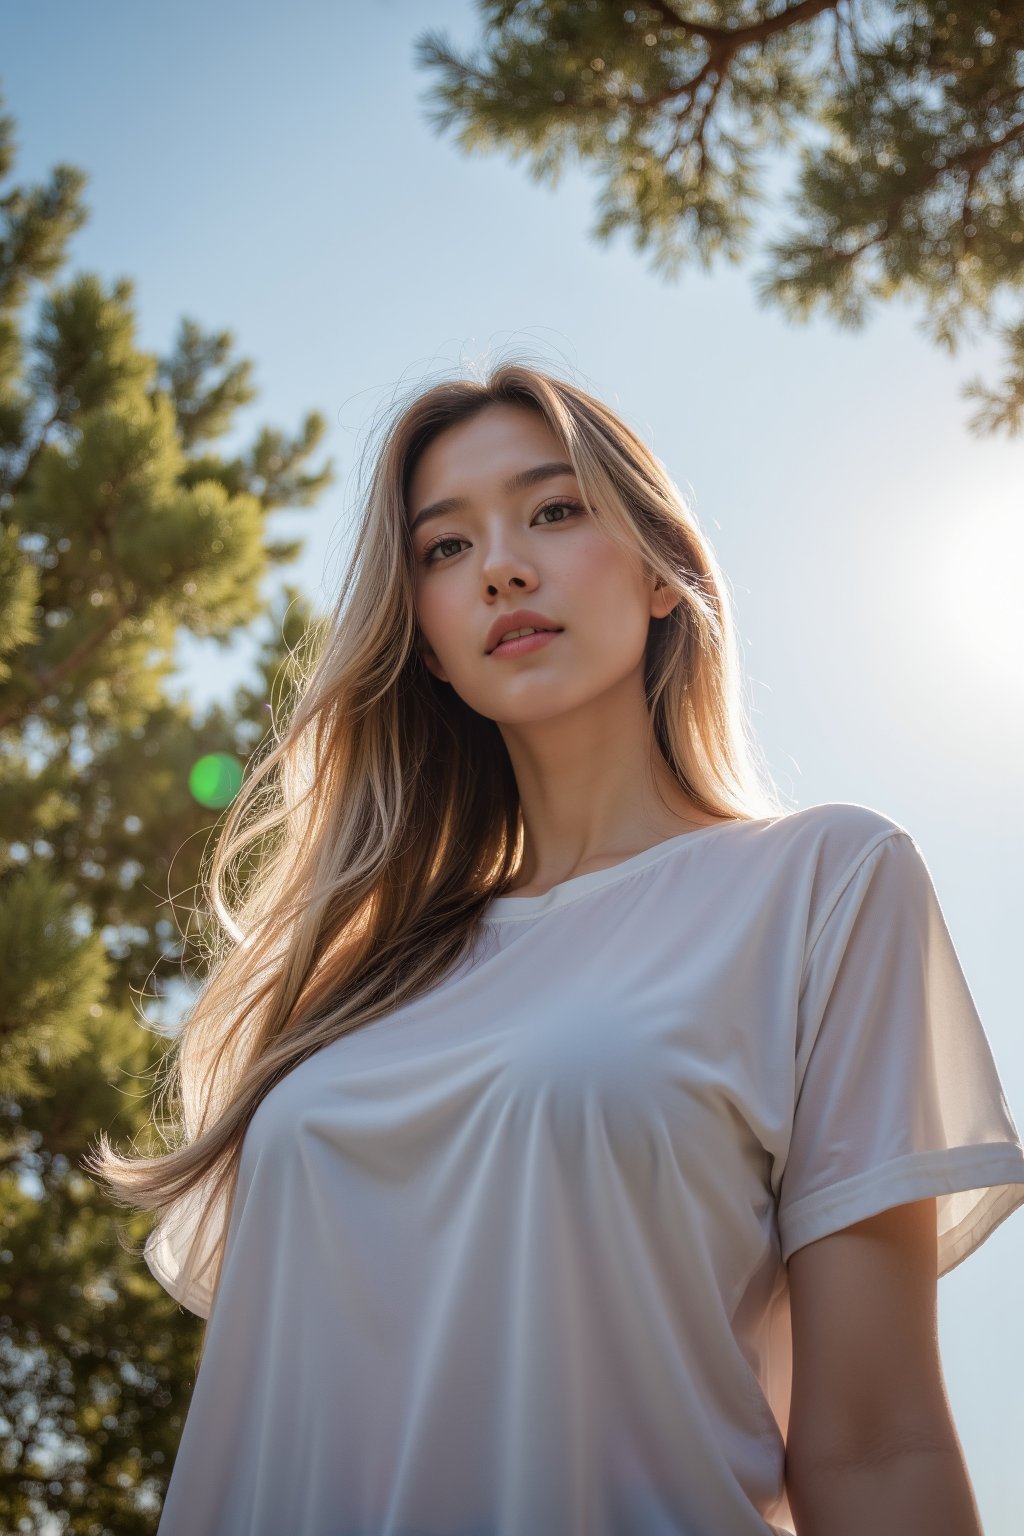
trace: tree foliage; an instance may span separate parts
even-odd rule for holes
[[[69,1531],[126,1535],[154,1531],[192,1388],[201,1323],[158,1287],[138,1255],[154,1219],[116,1206],[79,1164],[101,1127],[117,1145],[162,1152],[150,1121],[152,1091],[174,1021],[173,974],[186,950],[178,903],[202,926],[207,916],[192,901],[219,811],[199,803],[190,790],[190,770],[207,753],[228,753],[244,765],[268,731],[270,699],[311,616],[290,585],[271,612],[260,588],[266,574],[294,559],[302,543],[268,537],[269,512],[311,506],[333,477],[330,465],[308,469],[326,423],[310,412],[296,438],[264,427],[244,454],[221,458],[213,446],[253,396],[250,362],[233,359],[230,333],[208,335],[184,319],[171,355],[163,361],[136,346],[132,284],[79,273],[57,287],[71,235],[84,223],[84,173],[62,164],[44,187],[12,187],[0,201],[0,1182],[0,1529],[41,1530],[49,1512]],[[257,656],[258,682],[198,717],[170,688],[175,641],[184,630],[226,647],[269,615],[271,633]],[[14,164],[13,120],[0,116],[0,180],[6,183]]]
[[[469,152],[500,149],[525,160],[534,179],[556,186],[569,154],[600,175],[599,217],[591,232],[601,242],[625,228],[659,274],[674,279],[688,261],[740,263],[750,251],[766,155],[795,145],[800,171],[790,201],[794,225],[765,247],[770,264],[754,278],[758,299],[803,322],[819,309],[847,329],[863,327],[870,303],[902,296],[922,301],[924,332],[951,354],[976,322],[997,332],[1006,347],[1007,376],[995,390],[973,379],[962,392],[984,402],[969,424],[973,432],[1019,433],[1024,415],[1024,320],[997,322],[997,297],[1024,284],[1024,8],[984,0],[803,0],[776,7],[757,0],[663,0],[626,7],[604,0],[480,0],[484,39],[476,53],[464,58],[436,31],[417,40],[418,63],[433,74],[428,120]]]

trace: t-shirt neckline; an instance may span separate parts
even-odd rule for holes
[[[727,819],[718,823],[681,833],[657,843],[647,849],[603,869],[574,876],[556,884],[543,894],[526,896],[507,895],[493,897],[485,910],[485,918],[492,920],[534,917],[551,911],[578,897],[627,877],[667,856],[677,848],[704,840],[730,827],[758,825],[778,818],[772,817],[756,819],[743,817]]]

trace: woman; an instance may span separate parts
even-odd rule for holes
[[[818,1473],[909,1433],[945,1452],[955,1439],[927,1326],[936,1282],[1024,1201],[1024,1151],[922,855],[909,832],[875,809],[842,802],[786,811],[758,774],[746,733],[732,620],[713,553],[659,460],[609,408],[572,384],[526,366],[502,365],[488,379],[440,382],[398,412],[377,454],[352,563],[282,737],[234,802],[212,872],[213,901],[231,938],[177,1037],[174,1085],[182,1103],[182,1145],[162,1158],[120,1159],[102,1136],[91,1165],[121,1199],[161,1211],[144,1256],[156,1279],[209,1326],[159,1531],[166,1536],[749,1536],[839,1527],[852,1488]],[[962,1459],[947,1456],[926,1480],[970,1532],[976,1515]],[[233,913],[220,883],[230,858],[267,831],[275,838]],[[858,1503],[876,1533],[900,1512]]]

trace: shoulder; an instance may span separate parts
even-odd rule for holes
[[[779,866],[784,866],[806,916],[808,936],[814,937],[845,891],[854,888],[858,874],[867,881],[884,865],[887,878],[891,869],[898,885],[919,883],[926,867],[920,850],[910,831],[893,817],[876,808],[856,802],[827,802],[792,811],[773,824],[781,844],[777,850]]]
[[[783,834],[827,876],[850,872],[880,844],[887,839],[914,839],[908,829],[889,815],[873,807],[853,802],[825,802],[790,812],[775,824],[786,830]]]
[[[782,818],[782,823],[799,829],[806,837],[848,842],[852,845],[867,844],[876,838],[896,832],[909,834],[907,828],[890,816],[876,808],[854,802],[824,802],[792,811]]]

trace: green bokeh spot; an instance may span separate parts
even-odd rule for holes
[[[238,759],[227,753],[213,753],[201,757],[193,766],[189,775],[189,789],[194,799],[206,807],[221,808],[228,805],[239,791],[243,776],[243,768]]]

